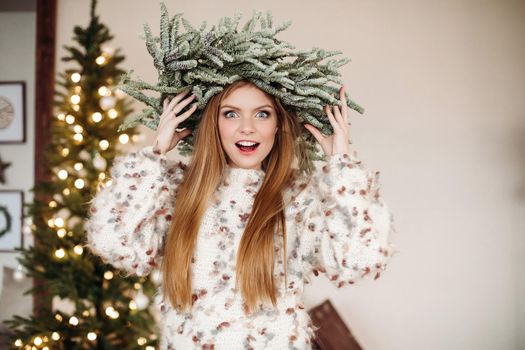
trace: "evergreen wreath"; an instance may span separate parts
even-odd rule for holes
[[[6,206],[4,206],[0,205],[0,214],[2,214],[5,218],[5,227],[1,228],[0,229],[0,237],[1,237],[11,230],[12,223],[12,219],[11,216],[8,211]]]
[[[217,25],[206,31],[207,21],[203,22],[199,28],[193,27],[179,12],[170,18],[165,4],[161,2],[160,37],[154,37],[149,26],[144,24],[144,37],[148,51],[158,72],[158,81],[154,86],[138,78],[132,79],[133,69],[122,76],[118,88],[148,106],[140,114],[129,117],[118,127],[119,131],[142,124],[153,130],[157,129],[163,109],[163,100],[186,90],[196,95],[197,108],[179,127],[196,131],[206,105],[212,96],[222,91],[224,86],[241,79],[247,79],[264,91],[279,98],[284,107],[295,114],[300,122],[313,125],[326,135],[333,135],[333,129],[323,107],[327,104],[340,106],[339,87],[342,82],[338,68],[351,60],[347,58],[328,60],[325,64],[320,61],[341,53],[341,51],[326,51],[320,48],[296,51],[293,45],[275,38],[276,34],[288,28],[291,24],[290,20],[274,27],[271,12],[267,11],[265,17],[256,9],[241,31],[237,29],[242,13],[237,11],[233,18],[223,16]],[[309,132],[305,132],[298,141],[306,150],[307,161],[301,168],[313,170],[312,160],[326,160],[325,156],[317,147],[317,139]],[[193,151],[193,134],[182,139],[178,146],[181,155],[188,155]],[[363,115],[364,108],[352,101],[346,92],[347,106]],[[146,95],[146,90],[160,93],[159,98]],[[181,22],[186,32],[179,32]],[[260,21],[260,30],[255,29]],[[189,104],[181,113],[190,108]],[[330,86],[331,82],[338,85]]]

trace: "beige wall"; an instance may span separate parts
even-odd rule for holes
[[[324,277],[317,279],[306,295],[308,309],[329,296],[364,347],[369,350],[444,349],[517,349],[525,347],[524,281],[525,137],[525,3],[521,1],[477,1],[457,0],[435,1],[299,1],[198,1],[167,1],[170,13],[183,12],[190,21],[214,23],[223,15],[232,15],[237,8],[244,12],[243,24],[254,8],[272,10],[276,23],[290,18],[294,24],[281,35],[299,48],[316,46],[341,50],[353,60],[342,69],[349,94],[366,109],[365,117],[353,112],[351,119],[353,147],[369,167],[381,170],[383,196],[395,214],[398,234],[393,239],[402,251],[379,280],[336,291]],[[125,65],[152,83],[156,76],[151,60],[140,37],[143,23],[149,23],[158,34],[159,8],[157,1],[100,0],[98,12],[115,35],[114,46],[122,48],[127,57]],[[57,48],[71,42],[73,24],[86,24],[88,20],[88,1],[62,0],[59,4]],[[65,66],[58,60],[65,52],[60,48],[57,57],[57,71]],[[152,141],[152,133],[147,132],[146,144]]]
[[[0,190],[24,190],[24,202],[32,201],[33,193],[28,190],[34,186],[34,102],[36,19],[36,12],[0,12],[0,81],[25,81],[26,85],[26,142],[19,144],[0,144],[0,154],[3,162],[9,162],[13,163],[5,170],[5,177],[6,183],[0,185]],[[4,293],[2,283],[9,280],[10,276],[4,276],[4,268],[15,269],[19,265],[16,260],[18,253],[0,253],[0,321],[10,318],[12,314],[25,315],[31,313],[32,303],[32,296],[17,295],[15,300],[9,293],[19,287],[18,292],[28,289],[32,286],[27,286],[27,281],[16,282]],[[25,235],[24,240],[25,247],[32,244],[32,235]],[[13,305],[14,300],[18,301],[18,305]]]

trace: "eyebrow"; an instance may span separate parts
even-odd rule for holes
[[[229,108],[237,110],[241,110],[239,108],[232,106],[228,105],[224,105],[220,107],[220,109]],[[254,109],[254,110],[263,108],[268,107],[272,109],[273,109],[273,106],[269,105],[265,105],[258,107]]]

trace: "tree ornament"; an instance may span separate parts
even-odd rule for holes
[[[97,170],[102,171],[106,170],[107,164],[107,162],[105,158],[100,155],[101,154],[97,152],[93,160],[93,165]]]
[[[142,288],[140,288],[136,295],[133,299],[135,303],[138,310],[143,310],[147,308],[149,304],[149,299],[143,292]]]
[[[297,117],[300,123],[313,125],[326,135],[333,135],[333,128],[323,109],[323,105],[340,105],[339,88],[342,83],[339,67],[349,62],[349,58],[323,60],[341,53],[341,51],[326,51],[320,48],[297,50],[291,44],[276,38],[276,34],[288,28],[292,24],[289,20],[274,27],[271,12],[267,11],[266,16],[254,9],[252,17],[241,29],[237,29],[242,12],[236,12],[234,18],[224,17],[208,31],[206,20],[197,29],[178,13],[170,18],[165,4],[161,2],[160,37],[154,37],[149,26],[144,24],[144,35],[147,49],[158,72],[158,83],[150,84],[140,79],[132,79],[132,70],[121,78],[120,89],[148,106],[139,114],[126,119],[119,127],[118,132],[140,124],[154,130],[158,127],[164,99],[187,90],[196,95],[196,111],[180,124],[180,128],[187,128],[196,132],[204,110],[211,97],[222,91],[225,86],[242,79],[248,80],[264,91],[278,98],[286,109]],[[301,161],[300,168],[313,170],[312,160],[326,160],[325,155],[317,148],[317,141],[311,133],[305,131],[298,141],[306,150],[306,160]],[[193,134],[180,141],[179,150],[182,155],[189,155],[193,149]],[[346,96],[348,107],[363,115],[364,109]],[[152,98],[150,91],[158,92],[160,96]],[[186,32],[179,31],[181,22]],[[181,113],[190,108],[189,104]],[[259,22],[260,30],[255,29]]]

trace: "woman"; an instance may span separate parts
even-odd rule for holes
[[[245,80],[238,80],[213,97],[207,105],[196,136],[193,155],[188,165],[168,160],[165,155],[183,138],[191,134],[190,130],[177,131],[177,126],[191,115],[195,108],[180,113],[195,97],[182,93],[165,102],[154,145],[117,159],[111,172],[113,184],[102,189],[92,201],[90,218],[86,225],[89,248],[106,262],[131,274],[145,276],[156,267],[162,268],[163,280],[156,302],[162,316],[161,349],[310,349],[315,329],[302,303],[304,284],[309,284],[311,274],[322,272],[338,287],[354,283],[366,276],[379,277],[394,249],[387,239],[394,230],[392,215],[379,194],[378,172],[369,171],[349,150],[347,106],[343,86],[340,91],[342,109],[324,107],[335,133],[327,137],[311,125],[305,125],[321,145],[327,160],[316,164],[316,172],[309,176],[300,173],[294,166],[302,155],[295,141],[303,130],[295,117],[285,109],[278,99]]]

